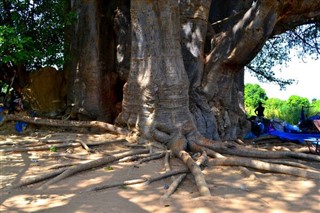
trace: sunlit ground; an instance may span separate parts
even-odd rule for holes
[[[298,212],[315,213],[320,211],[320,183],[317,181],[277,174],[256,173],[256,179],[247,178],[235,167],[213,167],[210,163],[204,171],[208,185],[212,193],[212,197],[200,197],[192,177],[189,175],[172,197],[166,200],[160,199],[166,190],[165,186],[171,183],[171,178],[155,182],[148,186],[141,184],[125,187],[117,187],[96,192],[86,192],[87,188],[103,183],[108,183],[153,176],[163,171],[163,160],[158,160],[142,164],[137,168],[130,162],[110,165],[78,174],[54,184],[46,189],[40,189],[41,183],[11,191],[10,186],[15,184],[26,178],[47,172],[49,167],[53,165],[81,161],[62,158],[47,158],[41,157],[44,152],[22,153],[2,153],[0,158],[1,198],[0,212],[75,212],[80,213],[103,212],[129,212],[136,213],[155,212],[164,213],[181,212],[194,213],[229,212],[262,212],[281,213]],[[5,138],[6,142],[24,141],[19,138]],[[175,168],[182,166],[176,160],[170,163]],[[81,148],[77,148],[76,153],[84,152]],[[112,146],[109,151],[113,151],[117,148]],[[0,143],[4,143],[3,137]],[[320,164],[314,164],[319,168]]]

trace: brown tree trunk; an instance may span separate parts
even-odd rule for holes
[[[311,1],[263,0],[228,1],[216,0],[193,0],[171,1],[167,0],[151,1],[142,1],[132,0],[130,5],[129,0],[115,1],[71,1],[71,7],[79,16],[71,31],[71,35],[76,38],[70,41],[71,59],[66,70],[70,70],[68,79],[69,103],[75,104],[75,109],[94,118],[111,122],[116,114],[116,104],[122,100],[122,85],[125,81],[122,113],[117,118],[117,123],[138,130],[147,137],[168,141],[182,133],[178,131],[186,122],[189,128],[196,129],[204,136],[210,139],[235,139],[244,135],[250,127],[246,119],[243,103],[243,92],[244,66],[252,60],[268,38],[272,35],[283,31],[282,26],[296,26],[296,23],[305,23],[319,13],[319,5],[316,0]],[[128,17],[129,7],[132,20]],[[170,134],[175,131],[175,136]]]
[[[131,68],[128,80],[124,89],[123,110],[117,120],[118,122],[129,126],[136,129],[143,135],[148,138],[153,138],[165,143],[169,142],[169,134],[162,130],[162,127],[171,128],[178,128],[182,126],[187,122],[192,122],[191,115],[189,108],[189,97],[188,93],[189,83],[187,74],[184,67],[180,43],[180,27],[179,6],[177,1],[171,0],[154,1],[138,0],[133,0],[131,3],[132,39],[131,56]]]
[[[119,95],[116,90],[120,81],[115,69],[116,61],[115,55],[116,43],[115,44],[116,37],[113,28],[113,15],[117,5],[123,1],[104,1],[100,0],[86,1],[75,1],[71,0],[70,8],[77,13],[77,19],[74,25],[68,31],[67,41],[71,42],[68,50],[69,56],[65,69],[67,73],[68,85],[68,105],[73,104],[74,114],[83,115],[78,118],[88,117],[90,119],[95,119],[112,122],[115,116],[115,110],[114,105],[120,101],[118,97],[121,97],[122,91]]]

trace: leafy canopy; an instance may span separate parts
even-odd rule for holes
[[[250,113],[250,114],[254,111],[255,107],[257,107],[259,102],[261,101],[263,103],[268,99],[267,95],[264,89],[259,86],[261,85],[255,84],[246,84],[245,87],[244,95],[245,101],[245,105],[246,109],[249,109]]]
[[[320,54],[320,18],[317,18],[311,23],[299,26],[292,29],[289,29],[283,33],[278,35],[275,35],[268,40],[267,41],[262,49],[246,68],[253,76],[257,77],[260,82],[272,82],[279,85],[281,89],[282,88],[286,88],[284,87],[291,84],[296,80],[290,78],[286,79],[278,78],[273,70],[272,70],[276,65],[280,72],[282,68],[287,66],[293,57],[297,57],[299,60],[303,61],[304,57],[309,56],[315,60],[319,58]]]
[[[30,69],[41,66],[56,65],[61,68],[63,63],[64,39],[64,29],[66,24],[70,24],[70,20],[73,18],[73,14],[64,12],[67,5],[67,0],[12,0],[10,1],[0,1],[0,65],[8,64],[13,65],[23,64]]]

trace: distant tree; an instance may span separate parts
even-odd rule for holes
[[[265,117],[270,119],[275,118],[281,119],[281,110],[282,106],[286,103],[286,101],[276,98],[270,98],[266,100],[265,105]]]
[[[320,116],[320,99],[316,100],[317,99],[313,99],[312,102],[310,109],[309,115],[311,116],[314,115],[319,114]]]
[[[288,98],[287,103],[290,107],[299,107],[301,108],[302,106],[307,107],[311,106],[310,105],[310,103],[308,99],[309,98],[302,97],[295,95],[293,95]]]
[[[66,25],[71,23],[72,17],[72,13],[66,13],[66,0],[51,0],[15,1],[10,1],[2,0],[0,4],[0,68],[1,72],[0,79],[7,81],[4,76],[11,77],[15,73],[18,81],[14,82],[22,87],[25,83],[25,75],[26,71],[31,71],[43,66],[55,65],[62,69],[64,61],[64,30]]]
[[[291,95],[285,103],[280,109],[280,119],[284,120],[292,124],[298,124],[299,120],[300,120],[300,116],[302,108],[303,106],[305,111],[310,105],[309,99],[295,95]]]
[[[248,115],[254,115],[254,110],[258,105],[258,104],[260,101],[264,103],[268,98],[266,93],[264,89],[262,88],[257,84],[247,84],[245,85],[244,96],[245,108]]]

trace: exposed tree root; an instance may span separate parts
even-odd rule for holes
[[[176,190],[180,184],[184,179],[187,175],[186,173],[181,175],[173,181],[170,186],[166,192],[161,198],[162,199],[168,199]]]
[[[60,164],[51,166],[47,168],[48,170],[57,169],[64,168],[77,165],[80,163],[68,163],[66,164]]]
[[[125,186],[130,185],[138,184],[147,182],[147,180],[145,179],[135,179],[133,180],[128,180],[120,182],[113,183],[109,183],[103,184],[89,188],[85,191],[96,191],[105,189],[115,187]]]
[[[42,154],[41,157],[63,157],[73,159],[86,160],[90,160],[91,158],[85,155],[67,154],[69,153],[51,153],[49,154]]]
[[[156,159],[161,158],[157,156],[162,155],[163,155],[163,151],[160,152],[157,152],[145,154],[133,155],[120,159],[119,162],[124,162],[133,161],[147,159],[152,158],[150,159],[154,158]]]
[[[184,173],[188,173],[189,171],[186,167],[185,169],[175,170],[167,172],[163,174],[154,176],[148,179],[143,178],[139,179],[129,180],[120,182],[112,183],[99,184],[99,185],[91,187],[85,191],[96,191],[109,188],[126,185],[131,185],[136,184],[143,183],[147,185],[152,183],[153,182],[161,180],[167,178],[171,176],[180,174]]]
[[[295,176],[314,179],[319,179],[320,181],[320,172],[307,170],[295,167],[295,168],[284,165],[273,164],[260,161],[251,159],[243,158],[231,157],[227,157],[229,158],[223,158],[213,159],[212,164],[216,166],[243,166],[260,170],[272,172],[277,173],[287,174]]]
[[[12,114],[8,115],[4,116],[2,121],[0,122],[0,126],[9,121],[19,121],[33,124],[42,125],[61,127],[74,127],[93,128],[97,128],[110,132],[117,134],[127,135],[128,131],[127,130],[104,122],[98,121],[72,121],[66,120],[46,119],[36,117],[20,116]]]
[[[161,153],[156,153],[152,155],[150,155],[150,156],[139,160],[135,165],[136,166],[140,165],[139,164],[153,160],[155,160],[161,158],[165,156],[165,152],[159,152]]]
[[[270,163],[279,164],[281,164],[289,166],[296,167],[304,169],[312,169],[312,168],[305,165],[301,163],[289,161],[281,160],[267,159],[263,159],[265,160],[260,160],[262,161]]]
[[[139,150],[134,150],[123,153],[112,155],[114,156],[109,156],[95,160],[91,161],[87,163],[74,166],[68,169],[56,177],[52,179],[43,185],[44,189],[45,188],[54,183],[61,181],[61,180],[70,176],[77,173],[90,169],[97,167],[116,161],[120,159],[131,155],[147,153],[150,150],[145,149],[141,149]]]
[[[85,150],[89,153],[93,152],[93,150],[88,147],[88,146],[84,141],[80,140],[76,140],[76,142],[79,142]]]
[[[275,159],[288,158],[300,159],[305,160],[316,161],[320,162],[320,156],[309,154],[292,152],[290,151],[264,151],[251,148],[247,148],[239,146],[234,145],[229,147],[229,146],[224,144],[220,142],[215,142],[211,140],[209,140],[200,136],[199,141],[195,142],[200,146],[202,146],[222,154],[234,155],[237,156],[245,157],[260,158],[271,158]]]
[[[196,184],[201,195],[202,196],[211,196],[210,190],[209,189],[207,185],[203,174],[199,166],[191,157],[188,153],[184,151],[180,151],[179,153],[179,157],[187,166],[195,178]]]
[[[279,159],[292,158],[320,162],[320,156],[289,151],[267,151],[245,147],[245,143],[238,139],[235,143],[225,143],[209,140],[196,133],[191,135],[192,129],[187,131],[179,130],[177,134],[171,127],[162,127],[157,129],[156,138],[166,141],[168,146],[171,150],[187,167],[179,170],[171,171],[169,163],[169,151],[154,152],[150,149],[146,149],[146,145],[137,145],[145,148],[145,149],[133,149],[127,152],[115,154],[111,156],[103,157],[76,165],[60,165],[64,168],[56,167],[57,170],[35,177],[25,180],[13,187],[15,188],[51,179],[41,187],[45,188],[63,179],[82,171],[102,166],[115,161],[137,161],[134,165],[136,166],[144,162],[165,157],[165,163],[166,173],[146,179],[142,178],[133,180],[123,181],[116,183],[108,183],[92,187],[87,191],[94,191],[112,187],[129,185],[141,183],[148,184],[168,177],[172,177],[172,183],[161,199],[167,199],[177,188],[190,171],[194,177],[196,184],[201,196],[210,196],[211,194],[201,170],[205,164],[207,159],[207,155],[213,158],[210,165],[219,166],[238,166],[244,175],[255,178],[254,172],[248,169],[249,168],[260,171],[286,174],[305,178],[320,179],[320,172],[299,163],[282,160],[274,160]],[[95,127],[115,133],[127,135],[129,131],[101,122],[95,121],[91,122],[65,121],[24,117],[20,117],[13,115],[7,115],[0,124],[10,120],[15,120],[42,125],[84,127]],[[2,149],[1,152],[49,150],[56,142],[54,146],[58,148],[72,146],[81,146],[91,153],[90,145],[97,145],[110,143],[110,141],[95,141],[92,139],[85,142],[81,139],[75,138],[76,143],[72,142],[66,143],[62,141],[48,140],[49,145],[18,148]],[[47,156],[68,157],[87,160],[91,157],[57,153],[53,153]],[[194,153],[203,153],[196,162],[186,150],[190,150]],[[128,142],[126,139],[111,141],[114,142]],[[177,179],[172,176],[180,174]],[[251,159],[249,158],[257,158],[262,160]],[[136,144],[127,144],[134,146]]]
[[[25,186],[36,183],[43,181],[56,176],[60,174],[66,170],[68,169],[66,168],[61,168],[54,171],[41,175],[24,180],[17,184],[11,187],[14,188],[18,188],[24,186]]]
[[[171,177],[175,175],[182,174],[182,175],[177,178],[170,186],[163,198],[168,198],[177,188],[184,178],[189,171],[190,173],[189,169],[186,168],[184,169],[175,170],[171,171],[171,170],[166,172],[166,173],[152,177],[148,179],[143,178],[131,180],[123,181],[115,183],[109,183],[101,184],[91,187],[85,191],[95,191],[109,188],[114,187],[130,185],[143,183],[148,184],[166,178]],[[206,163],[207,159],[207,157],[204,152],[195,163],[198,168]],[[183,156],[187,161],[191,161],[190,160],[188,156]],[[195,166],[193,160],[192,165],[193,166]],[[181,154],[185,155],[185,153]],[[190,156],[188,153],[186,154]],[[163,154],[162,157],[164,156]]]

